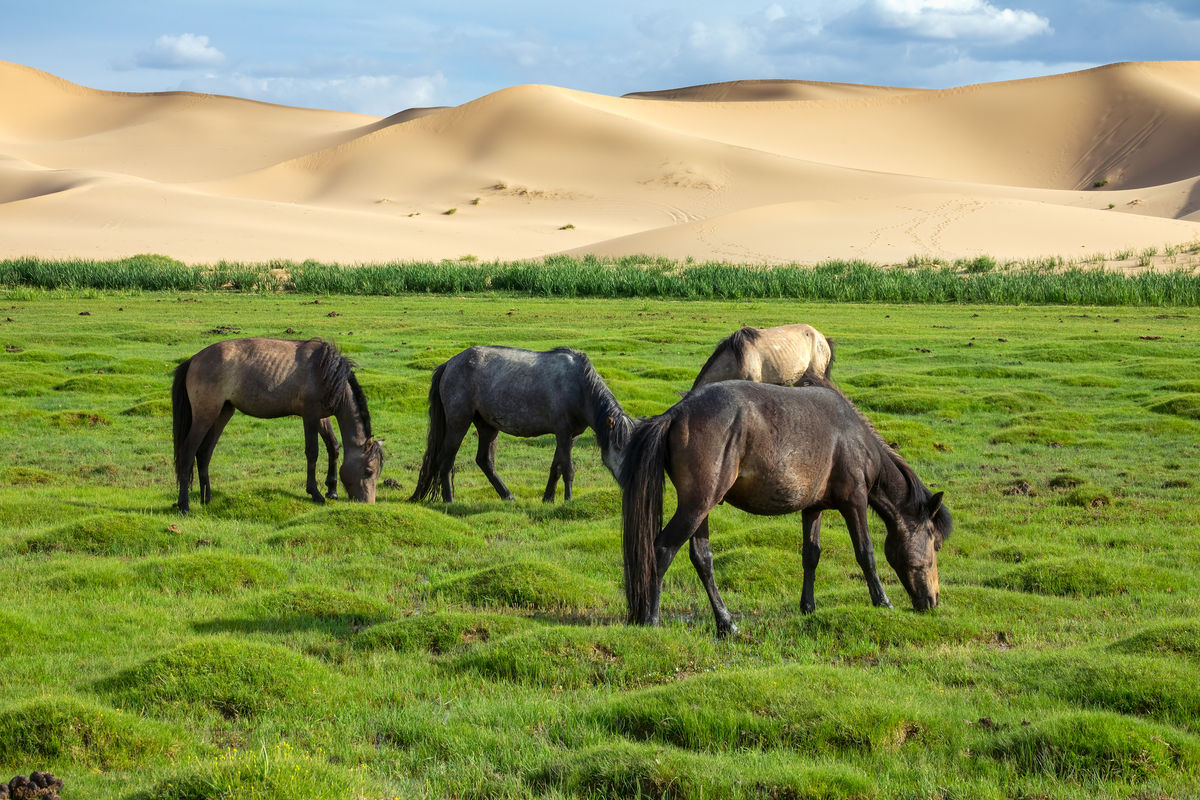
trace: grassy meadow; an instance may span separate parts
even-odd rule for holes
[[[1200,595],[1200,313],[1192,306],[900,305],[760,300],[550,299],[511,294],[376,297],[328,294],[0,289],[0,567],[8,578],[0,619],[0,766],[8,776],[46,768],[65,780],[64,797],[132,800],[469,798],[1183,798],[1200,796]],[[800,615],[800,517],[753,517],[722,505],[711,517],[717,580],[742,633],[718,643],[706,596],[686,556],[668,572],[661,629],[623,626],[619,494],[589,433],[576,444],[576,500],[541,503],[554,441],[501,436],[496,468],[519,499],[502,504],[475,465],[472,437],[460,453],[456,504],[407,504],[424,446],[426,393],[432,368],[472,343],[583,349],[632,415],[658,414],[677,400],[718,340],[741,325],[808,321],[838,342],[834,378],[955,514],[956,530],[940,553],[941,608],[917,615],[882,555],[882,524],[871,516],[881,574],[896,610],[872,609],[841,519],[826,514],[815,614]],[[376,505],[312,504],[305,493],[301,422],[234,416],[212,460],[213,503],[184,518],[173,510],[169,386],[174,365],[217,339],[255,335],[333,340],[355,360],[387,458]]]

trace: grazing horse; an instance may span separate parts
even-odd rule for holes
[[[564,482],[564,499],[571,500],[574,471],[571,452],[574,442],[589,426],[594,430],[604,464],[616,478],[620,471],[621,453],[634,425],[584,353],[563,347],[544,352],[497,346],[473,346],[456,355],[435,370],[428,395],[430,424],[426,451],[411,501],[421,501],[434,496],[439,485],[444,502],[453,501],[452,472],[456,454],[472,422],[479,436],[476,462],[502,500],[513,500],[513,494],[495,473],[494,464],[498,431],[525,438],[554,433],[557,443],[543,500],[552,503],[560,474]]]
[[[820,379],[828,380],[833,360],[833,343],[811,326],[806,324],[792,324],[769,328],[743,327],[720,342],[699,373],[692,387],[692,392],[708,384],[730,380],[747,380],[785,386],[795,386],[808,372]]]
[[[216,342],[177,367],[172,390],[175,466],[179,490],[178,508],[188,512],[193,461],[198,467],[201,504],[211,501],[209,465],[216,444],[235,409],[258,418],[301,416],[304,426],[308,492],[316,503],[325,502],[316,482],[315,468],[319,452],[318,435],[324,440],[328,451],[327,496],[337,498],[335,471],[340,447],[328,417],[336,417],[347,450],[339,475],[351,499],[373,503],[377,478],[382,465],[382,447],[372,437],[370,416],[364,394],[353,373],[353,365],[331,344],[318,339],[299,341],[258,338],[243,338]]]
[[[708,526],[709,511],[722,501],[753,514],[773,516],[802,510],[804,578],[800,610],[814,611],[813,581],[820,554],[820,518],[823,510],[836,509],[844,516],[872,601],[877,606],[891,606],[878,576],[867,523],[867,506],[873,508],[886,524],[885,554],[918,611],[933,608],[940,600],[936,556],[953,523],[939,493],[933,495],[850,402],[835,388],[820,386],[789,388],[743,381],[717,383],[689,395],[666,412],[641,423],[626,448],[622,473],[625,585],[630,623],[657,624],[663,577],[679,548],[690,540],[690,556],[711,602],[719,636],[737,631],[714,583]],[[664,469],[677,490],[677,511],[663,528]]]

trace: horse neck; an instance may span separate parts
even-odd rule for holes
[[[333,415],[337,422],[344,446],[362,449],[369,437],[357,402],[349,386],[346,386],[339,408]]]
[[[911,494],[911,484],[898,462],[900,457],[881,444],[881,466],[874,483],[868,495],[868,503],[884,521],[890,531],[897,527],[904,507],[908,505]]]
[[[602,452],[607,452],[610,446],[608,417],[612,417],[615,423],[619,424],[631,419],[604,382],[599,378],[598,374],[594,374],[585,388],[584,406],[589,426],[593,429]]]

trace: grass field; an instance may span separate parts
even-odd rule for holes
[[[760,301],[558,300],[511,295],[356,297],[334,295],[14,290],[0,291],[0,567],[9,578],[0,617],[0,765],[9,775],[47,768],[67,782],[63,797],[135,800],[450,797],[1020,798],[1188,798],[1200,795],[1200,515],[1193,499],[1200,483],[1200,314],[1193,308],[838,304]],[[433,367],[471,343],[584,349],[632,415],[653,415],[671,406],[719,339],[740,325],[810,321],[839,343],[833,376],[955,514],[956,530],[940,554],[942,607],[918,616],[881,556],[881,575],[897,610],[872,609],[841,519],[827,514],[815,614],[800,615],[799,517],[755,518],[722,505],[711,518],[717,578],[742,634],[718,643],[704,591],[685,557],[668,573],[662,629],[623,626],[618,492],[589,435],[578,442],[575,501],[541,504],[553,441],[501,438],[496,467],[519,500],[501,504],[474,465],[471,439],[460,454],[456,504],[406,504],[423,450],[428,380]],[[387,457],[377,505],[311,504],[305,493],[301,423],[233,418],[213,458],[214,503],[183,518],[172,510],[169,384],[174,365],[211,342],[234,336],[328,337],[355,359]]]

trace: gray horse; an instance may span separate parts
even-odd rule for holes
[[[708,594],[720,636],[737,631],[714,583],[707,516],[721,501],[753,514],[772,516],[802,510],[804,578],[800,610],[814,610],[813,582],[820,554],[820,516],[825,509],[837,509],[845,519],[874,605],[891,607],[878,575],[867,524],[868,505],[883,519],[887,530],[884,553],[919,611],[935,607],[940,599],[936,555],[953,524],[940,492],[933,495],[849,401],[835,388],[820,386],[789,388],[744,381],[727,381],[693,392],[666,412],[641,423],[626,448],[622,474],[625,583],[630,623],[657,624],[663,577],[679,548],[690,540],[690,557]],[[664,469],[677,490],[677,511],[663,527]]]
[[[440,365],[433,374],[429,396],[430,425],[427,445],[412,501],[418,502],[432,497],[440,484],[443,501],[453,502],[452,470],[457,453],[472,422],[479,436],[476,462],[501,498],[512,501],[513,495],[493,469],[498,432],[525,437],[554,434],[557,444],[543,501],[553,502],[560,474],[563,480],[565,500],[571,500],[574,471],[571,453],[574,442],[589,426],[594,430],[605,466],[615,475],[619,475],[623,448],[634,426],[584,353],[563,347],[544,352],[497,346],[473,346]]]
[[[382,447],[373,439],[367,401],[353,373],[351,363],[332,344],[318,339],[299,341],[262,338],[244,338],[220,341],[202,350],[176,368],[172,390],[175,467],[179,491],[178,508],[187,513],[193,464],[198,466],[201,504],[211,501],[209,463],[221,433],[236,409],[260,419],[300,415],[304,424],[307,467],[307,491],[315,502],[324,503],[314,472],[319,451],[318,436],[324,439],[328,453],[327,496],[336,498],[335,468],[340,448],[328,417],[336,417],[347,451],[339,474],[351,499],[374,503],[377,478],[382,465]]]

